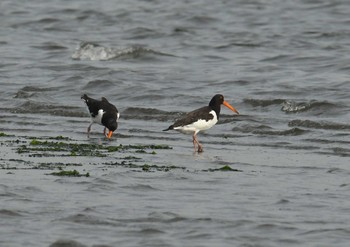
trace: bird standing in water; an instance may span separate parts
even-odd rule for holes
[[[104,126],[104,135],[109,139],[110,139],[113,133],[118,127],[118,120],[120,115],[117,109],[113,104],[109,103],[107,99],[103,96],[100,101],[89,97],[85,94],[81,97],[85,103],[88,109],[89,113],[91,117],[91,122],[87,129],[88,137],[89,137],[90,132],[92,124],[96,123]],[[106,129],[108,129],[108,133],[107,135]]]
[[[176,122],[163,131],[175,130],[185,134],[193,134],[193,142],[195,153],[196,151],[196,143],[198,146],[198,152],[203,152],[202,144],[200,144],[197,138],[197,133],[201,131],[206,130],[214,126],[218,121],[221,108],[221,103],[237,114],[240,113],[226,101],[224,100],[224,96],[220,94],[216,94],[211,100],[208,105],[190,112],[186,114],[183,118],[178,119]]]

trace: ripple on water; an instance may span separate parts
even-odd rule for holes
[[[121,188],[125,189],[129,189],[133,191],[144,192],[157,191],[161,191],[161,189],[156,188],[150,185],[144,184],[133,184],[135,185],[121,186]]]
[[[326,121],[317,121],[307,120],[295,119],[297,120],[293,120],[288,123],[288,126],[293,127],[304,127],[312,129],[316,129],[333,130],[350,130],[350,125],[341,123]]]
[[[86,117],[86,111],[83,111],[81,107],[71,106],[67,106],[49,103],[47,102],[38,102],[29,100],[17,107],[11,109],[12,114],[13,113],[19,113],[23,114],[27,113],[42,114],[47,114],[55,116],[76,117]]]
[[[106,89],[111,88],[118,85],[115,85],[115,83],[109,80],[91,80],[93,81],[89,81],[83,88],[85,90],[91,90],[95,89],[96,90],[100,89],[103,90],[108,90]]]
[[[297,136],[306,134],[309,131],[297,127],[283,130],[276,130],[269,126],[265,125],[260,125],[242,124],[232,129],[234,132],[249,133],[260,135],[271,136]]]
[[[94,216],[90,214],[83,213],[79,213],[70,216],[58,219],[55,220],[59,221],[63,221],[76,223],[86,225],[92,225],[111,226],[118,226],[121,224],[117,221],[110,219],[106,219],[96,216]]]

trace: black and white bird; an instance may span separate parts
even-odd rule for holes
[[[105,127],[103,132],[105,136],[109,139],[110,139],[113,133],[118,127],[118,120],[120,115],[116,107],[112,104],[104,97],[101,98],[101,100],[97,100],[89,97],[85,94],[81,97],[85,103],[88,109],[89,113],[91,117],[91,122],[87,129],[88,136],[89,136],[92,124],[96,123],[104,126]],[[108,133],[107,135],[106,129],[108,129]]]
[[[163,131],[175,130],[185,134],[193,134],[193,142],[195,153],[196,151],[196,143],[198,146],[198,152],[203,152],[202,144],[200,144],[196,136],[198,132],[206,130],[214,126],[218,121],[221,108],[221,103],[227,107],[235,113],[239,114],[239,112],[226,101],[224,100],[224,96],[220,94],[216,94],[211,100],[208,105],[190,112],[183,117],[179,119],[173,124]]]

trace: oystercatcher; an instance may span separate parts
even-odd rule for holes
[[[216,94],[211,100],[208,105],[190,112],[186,114],[183,118],[177,120],[174,124],[170,126],[166,129],[162,131],[176,130],[182,133],[187,134],[193,134],[193,138],[194,150],[196,153],[196,143],[198,146],[198,152],[203,152],[202,144],[200,144],[197,138],[197,133],[201,131],[206,130],[214,126],[218,121],[221,108],[221,103],[227,107],[235,113],[239,114],[239,112],[226,101],[224,100],[224,96],[220,94]]]
[[[117,109],[113,104],[109,103],[107,99],[104,97],[101,98],[101,102],[100,100],[96,100],[87,96],[85,93],[81,98],[81,100],[82,98],[87,106],[89,113],[91,117],[91,122],[87,129],[88,137],[91,129],[92,124],[95,123],[102,125],[105,127],[103,132],[105,136],[109,139],[110,139],[114,131],[117,129],[118,125],[118,120],[120,115]],[[106,129],[108,129],[108,134],[106,134]]]

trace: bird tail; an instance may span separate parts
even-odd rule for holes
[[[84,93],[81,97],[81,100],[82,98],[85,102],[86,101],[90,98],[85,94]]]
[[[166,131],[174,129],[174,126],[172,125],[170,126],[166,129],[162,130],[165,131]]]

